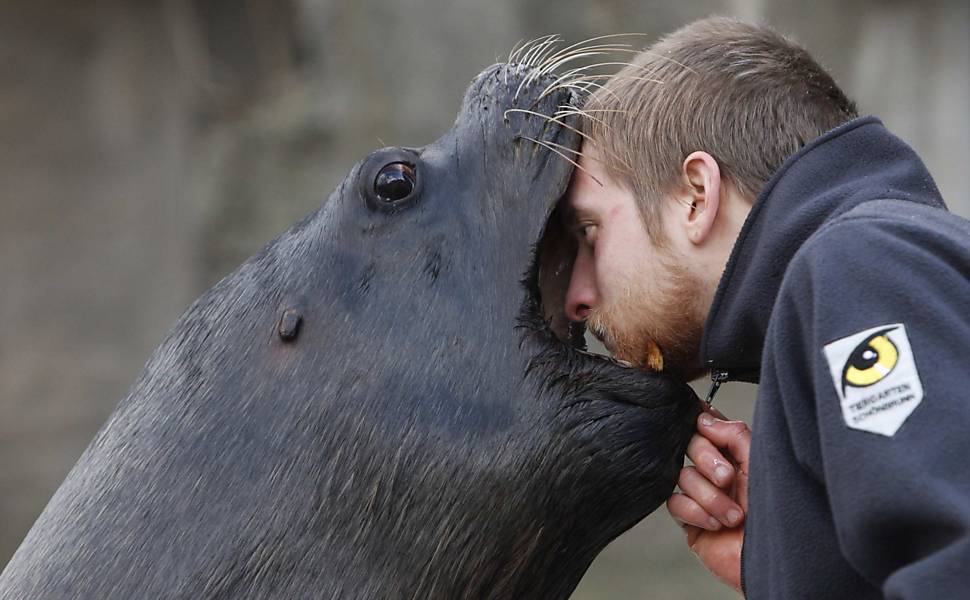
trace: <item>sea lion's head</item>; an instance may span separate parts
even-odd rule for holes
[[[562,281],[570,266],[554,250],[562,233],[545,225],[568,184],[581,137],[577,92],[531,64],[497,64],[473,80],[452,130],[427,147],[380,149],[358,163],[322,206],[209,291],[183,316],[48,507],[8,570],[6,585],[27,570],[31,593],[70,588],[87,597],[148,597],[175,589],[187,597],[554,598],[567,597],[595,556],[609,541],[660,505],[673,489],[697,405],[690,388],[664,375],[631,368],[581,350],[581,333],[562,319]],[[85,563],[97,566],[98,577],[83,578]]]

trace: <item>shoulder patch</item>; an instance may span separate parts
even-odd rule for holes
[[[898,323],[868,329],[832,342],[823,348],[841,405],[844,421],[848,427],[892,437],[923,399],[923,390],[904,324]]]

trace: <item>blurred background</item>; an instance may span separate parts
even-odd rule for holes
[[[697,1],[569,0],[243,0],[0,0],[0,567],[4,565],[48,499],[173,322],[195,297],[324,199],[360,157],[383,144],[418,146],[434,140],[451,125],[466,85],[484,67],[503,58],[518,40],[558,32],[571,41],[610,33],[640,31],[654,37],[694,19],[718,12],[767,21],[805,44],[859,104],[860,112],[875,114],[922,155],[955,213],[970,216],[970,187],[966,182],[970,144],[970,4],[963,0],[701,0]],[[710,579],[686,549],[679,530],[662,509],[613,544],[596,560],[574,598],[731,598],[735,595]],[[750,417],[755,387],[728,384],[717,405],[731,416]]]

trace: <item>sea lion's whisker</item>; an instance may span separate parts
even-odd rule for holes
[[[545,63],[546,58],[550,53],[555,52],[557,44],[563,41],[561,36],[557,35],[553,37],[543,50],[535,55],[534,62],[537,70],[541,71],[540,66]]]
[[[586,156],[583,152],[576,150],[564,145],[549,141],[543,141],[542,143],[547,145],[552,146],[579,156]]]
[[[612,73],[586,73],[581,75],[577,74],[584,70],[582,66],[569,72],[564,76],[559,79],[567,79],[571,76],[575,76],[576,79],[582,78],[587,79],[607,79],[623,77],[635,77],[632,75],[621,75],[620,72]],[[653,70],[648,70],[647,74],[653,73]],[[653,80],[661,83],[663,82],[660,80]]]
[[[564,41],[562,37],[557,34],[551,41],[551,43],[544,48],[540,53],[536,55],[534,62],[536,67],[544,63],[548,55],[556,52],[558,45]]]
[[[583,48],[566,55],[557,58],[553,61],[548,59],[543,67],[545,72],[551,72],[564,65],[588,56],[597,55],[609,54],[622,52],[637,53],[637,51],[629,48],[613,45],[605,45],[601,46],[592,46],[587,48]]]
[[[577,90],[584,95],[589,93],[589,87],[597,87],[601,89],[606,93],[610,95],[619,102],[619,97],[614,91],[603,85],[591,81],[583,83],[576,84],[569,82],[564,82],[549,92],[555,91],[557,89],[568,88]]]
[[[608,46],[592,47],[584,49],[589,51],[588,56],[601,55],[605,55],[622,49],[612,49]],[[559,75],[558,81],[569,77],[576,73],[583,72],[598,65],[593,65],[576,67]],[[550,72],[561,67],[566,62],[558,62],[546,71]],[[588,55],[576,55],[568,60],[587,56]],[[602,74],[607,77],[611,74]]]
[[[552,72],[563,65],[571,61],[592,56],[597,56],[610,54],[610,51],[591,51],[569,56],[556,62],[541,68],[540,74]]]
[[[587,65],[581,67],[577,67],[575,71],[584,71],[595,68],[602,67],[618,66],[621,67],[634,67],[645,70],[649,70],[645,65],[638,65],[635,63],[619,61],[607,61],[609,62],[604,62]]]
[[[627,33],[598,36],[568,46],[557,51],[553,51],[562,38],[557,33],[540,37],[513,48],[509,56],[509,62],[517,61],[534,70],[522,79],[513,97],[513,101],[517,100],[523,89],[541,76],[552,72],[573,61],[600,55],[614,53],[646,54],[655,58],[675,64],[695,74],[695,70],[674,59],[644,50],[633,49],[631,44],[620,43],[598,44],[589,44],[595,41],[612,38],[647,35],[640,33]],[[572,78],[571,83],[582,82],[595,78],[607,78],[613,76],[608,74],[589,74],[581,78],[575,78],[577,74],[596,68],[613,66],[622,68],[631,67],[652,73],[653,69],[644,65],[639,65],[630,62],[610,61],[581,66],[562,74],[539,95],[533,106],[554,90],[566,87],[588,93],[590,87],[603,87],[587,85],[559,86],[563,81]],[[654,83],[664,83],[659,80],[648,78],[640,79]]]
[[[523,44],[524,38],[520,38],[513,46],[508,56],[507,63],[512,63],[514,58],[519,51],[520,44]]]
[[[632,173],[634,169],[616,153],[609,151],[587,134],[583,136],[587,143],[599,148],[606,155],[622,167],[621,171],[628,173]],[[602,125],[607,131],[613,131],[612,127],[604,121],[587,113],[585,110],[574,107],[567,107],[572,110],[563,110],[557,111],[554,115],[555,117],[564,116],[577,116],[594,121]],[[593,160],[600,160],[592,157],[588,157]],[[614,111],[617,112],[627,112],[625,111]]]
[[[553,117],[557,118],[561,116],[566,117],[576,115],[596,122],[602,125],[604,128],[611,129],[609,125],[603,120],[593,116],[582,110],[574,108],[574,110],[559,110],[553,114]]]
[[[589,81],[593,81],[599,79],[606,80],[619,76],[614,74],[588,74],[586,75],[578,75],[571,77],[562,77],[558,79],[545,88],[535,101],[536,104],[549,94],[563,87],[559,84],[566,83],[574,84]]]
[[[511,112],[519,112],[542,118],[550,122],[557,124],[578,134],[592,143],[595,143],[588,136],[578,129],[566,123],[560,119],[554,118],[539,112],[526,109],[510,108],[505,111],[506,115]]]
[[[564,73],[558,80],[574,77],[578,74],[596,68],[608,66],[635,67],[649,75],[656,70],[643,65],[636,65],[635,63],[623,62],[614,62],[603,62],[586,65],[574,68]],[[599,74],[587,74],[583,77],[608,78],[618,75],[614,73],[603,73]],[[559,81],[556,81],[550,87]]]
[[[522,64],[529,64],[530,56],[536,51],[537,47],[550,37],[552,35],[544,35],[531,40],[526,46],[527,49],[520,55],[519,60]]]
[[[508,63],[517,63],[521,54],[522,54],[527,46],[533,42],[533,40],[528,40],[523,42],[510,54]]]
[[[674,64],[694,74],[698,73],[694,69],[672,58],[655,53],[648,50],[639,50],[627,47],[617,45],[611,49],[612,52],[633,54],[636,55],[645,55]],[[623,63],[629,66],[635,66],[636,63]],[[646,65],[636,65],[646,70]]]
[[[541,64],[544,60],[544,56],[550,51],[555,49],[555,44],[561,41],[561,37],[557,33],[539,45],[541,48],[530,57],[529,65],[532,69],[520,84],[519,89],[524,86],[528,86],[541,75],[541,71],[536,65]],[[518,96],[518,89],[516,95]]]
[[[593,81],[598,79],[621,80],[626,80],[639,81],[664,85],[664,80],[642,77],[638,77],[630,75],[623,75],[615,74],[610,76],[594,75],[588,75],[579,77],[570,81],[574,83],[578,82]]]
[[[615,49],[628,49],[633,47],[632,44],[622,43],[610,43],[606,44],[595,44],[568,50],[564,49],[549,57],[549,62],[555,62],[567,56],[592,50]]]
[[[515,92],[512,99],[512,103],[515,104],[524,86],[527,79],[526,77],[523,77]]]
[[[543,91],[537,98],[534,104],[539,102],[547,95],[556,89],[561,89],[557,87],[563,80],[567,80],[571,83],[576,81],[580,81],[581,78],[602,79],[608,79],[617,75],[615,74],[587,74],[580,77],[577,75],[591,69],[606,66],[637,66],[632,63],[620,62],[602,62],[574,68],[566,72],[555,81],[548,86]],[[644,70],[651,72],[653,71],[644,67],[640,67]]]
[[[594,116],[589,112],[609,112],[626,113],[627,111],[618,110],[598,109],[588,110],[568,105],[562,105],[552,116],[556,118],[561,117],[578,116],[600,124],[608,130],[612,131],[612,127],[604,120]]]
[[[558,36],[558,34],[553,34],[536,39],[534,46],[527,51],[518,61],[528,67],[532,67],[533,58],[540,49],[549,43],[549,41]],[[520,82],[513,97],[513,103],[517,100],[522,90],[530,80],[533,73],[529,73],[528,76],[524,77]]]
[[[549,93],[551,89],[577,72],[577,69],[573,69],[559,76],[542,91],[536,99],[535,103],[537,103],[543,99]]]
[[[602,187],[605,187],[603,183],[589,171],[583,167],[579,165],[579,163],[560,151],[546,143],[536,139],[526,136],[520,134],[518,137],[531,141],[553,152],[571,164],[576,168],[583,172]]]
[[[599,148],[612,159],[619,163],[629,171],[633,171],[632,167],[624,161],[617,155],[607,150],[600,145],[598,141],[588,135],[579,129],[568,124],[561,119],[549,116],[538,112],[525,109],[512,108],[505,110],[505,115],[511,112],[519,112],[539,117],[543,119],[548,123],[553,123],[558,125],[575,133],[581,137],[588,143]],[[521,134],[517,134],[521,137],[527,137]]]
[[[559,51],[553,58],[558,58],[558,56],[566,53],[575,49],[581,49],[580,46],[601,40],[620,37],[635,36],[645,36],[648,34],[642,33],[623,33],[619,34],[611,34],[593,37],[576,43],[566,47]]]
[[[561,53],[549,57],[542,67],[547,71],[555,70],[555,68],[548,68],[552,65],[561,65],[577,57],[582,56],[588,52],[599,52],[603,53],[622,52],[626,52],[636,54],[637,51],[631,49],[629,44],[602,44],[597,46],[588,46],[584,48],[578,48],[566,54]]]
[[[605,85],[591,80],[589,81],[582,82],[575,85],[576,89],[580,89],[584,93],[589,93],[589,88],[593,87],[597,88],[610,95],[615,100],[619,101],[619,97],[614,90]]]
[[[550,35],[535,45],[525,57],[523,57],[523,63],[529,67],[534,67],[534,65],[536,58],[550,42],[555,36]]]
[[[618,51],[628,49],[629,45],[603,44],[605,45],[595,45],[577,49],[567,53],[560,52],[548,57],[539,68],[545,72],[549,72],[555,70],[555,65],[564,64],[563,61],[567,61],[576,56],[580,56],[589,52],[605,52]]]
[[[550,34],[552,35],[543,36],[535,40],[533,45],[520,59],[521,63],[527,66],[532,66],[532,60],[535,54],[553,37],[558,34]]]
[[[525,58],[534,48],[536,44],[543,40],[545,36],[541,37],[538,37],[527,41],[519,47],[514,56],[510,57],[510,62],[515,62],[521,64],[525,62]]]
[[[594,112],[601,112],[622,113],[626,113],[630,111],[619,109],[599,109],[583,108],[579,110],[581,110],[585,113]],[[572,108],[576,109],[577,107],[570,105],[561,105],[560,108]]]
[[[513,46],[508,56],[506,63],[509,64],[513,64],[516,57],[524,46],[524,38],[520,38]],[[504,77],[503,77],[506,88],[508,87],[508,73],[509,69],[505,68],[504,70]]]

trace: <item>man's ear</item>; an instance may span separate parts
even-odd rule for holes
[[[718,163],[709,153],[697,151],[687,156],[682,165],[682,195],[684,207],[681,213],[683,218],[679,220],[684,229],[686,235],[692,244],[701,245],[708,239],[713,229],[720,205],[722,183]]]

